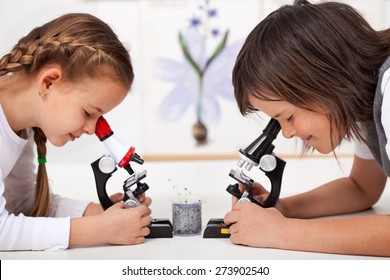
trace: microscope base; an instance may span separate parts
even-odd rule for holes
[[[149,228],[150,228],[150,234],[145,238],[172,238],[173,236],[173,227],[171,223],[168,219],[153,219],[151,224]]]
[[[229,238],[230,236],[229,232],[229,228],[230,227],[225,224],[224,225],[223,219],[217,218],[213,219],[210,219],[207,225],[203,235],[203,238]]]

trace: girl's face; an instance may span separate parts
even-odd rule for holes
[[[129,89],[119,82],[116,82],[111,79],[97,78],[93,79],[85,79],[77,83],[53,84],[43,98],[44,102],[39,126],[43,131],[51,143],[56,146],[63,146],[69,141],[73,141],[84,133],[89,134],[94,134],[97,119],[102,115],[106,113],[123,101]]]
[[[265,101],[251,96],[250,101],[253,107],[263,112],[272,118],[275,118],[281,126],[282,133],[285,138],[291,138],[295,136],[298,137],[307,144],[322,154],[326,154],[332,152],[335,147],[332,147],[330,129],[330,122],[327,114],[305,110],[297,107],[292,104],[285,101]],[[334,145],[336,146],[341,142],[334,138],[333,141]]]

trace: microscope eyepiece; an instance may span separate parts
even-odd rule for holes
[[[277,120],[271,119],[265,128],[260,136],[256,139],[246,148],[244,150],[240,149],[239,151],[244,157],[253,162],[257,164],[259,163],[261,157],[265,154],[273,153],[272,152],[274,148],[272,144],[273,141],[277,136],[281,128]]]
[[[113,134],[113,132],[110,127],[108,123],[103,116],[100,116],[98,120],[97,121],[95,131],[96,136],[98,137],[100,141],[103,141],[109,137]]]

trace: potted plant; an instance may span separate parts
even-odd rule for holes
[[[188,187],[181,185],[183,184],[176,183],[172,186],[176,190],[175,197],[172,202],[172,212],[173,234],[180,236],[186,236],[197,235],[201,233],[202,227],[202,204],[201,200],[194,198]]]

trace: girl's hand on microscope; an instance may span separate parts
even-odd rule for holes
[[[151,201],[145,197],[143,204],[133,208],[125,209],[125,204],[122,200],[109,207],[106,211],[102,211],[100,214],[81,217],[71,219],[69,246],[92,245],[106,243],[113,244],[126,245],[139,244],[144,242],[145,238],[150,232],[149,226],[151,222],[152,218],[150,217],[151,211],[147,204]]]
[[[143,204],[134,208],[125,209],[123,201],[116,203],[101,214],[101,221],[104,228],[105,229],[103,239],[110,244],[119,244],[124,245],[139,244],[144,242],[145,238],[150,232],[149,226],[151,222],[151,211],[146,204],[148,200],[146,197],[144,200],[145,204]]]
[[[84,216],[88,216],[100,214],[104,211],[100,203],[93,203],[91,202],[87,207],[83,215]],[[146,196],[144,192],[143,194],[138,197],[139,202],[144,205],[148,207],[150,206],[151,202],[151,198],[147,197]],[[110,196],[111,200],[114,204],[118,202],[123,200],[124,194],[122,193],[116,193]]]
[[[235,244],[240,244],[255,247],[276,247],[278,232],[281,232],[282,227],[286,218],[275,208],[263,208],[254,203],[247,203],[237,203],[233,205],[232,210],[225,215],[224,219],[224,223],[229,225],[230,240]]]
[[[144,192],[143,194],[142,194],[137,198],[139,202],[143,205],[147,206],[148,207],[150,206],[152,201],[151,198],[146,196]]]
[[[100,203],[93,203],[91,202],[87,207],[83,215],[84,216],[88,216],[100,214],[104,211]],[[114,204],[122,200],[124,196],[123,193],[116,193],[110,196],[111,201],[114,203]]]

